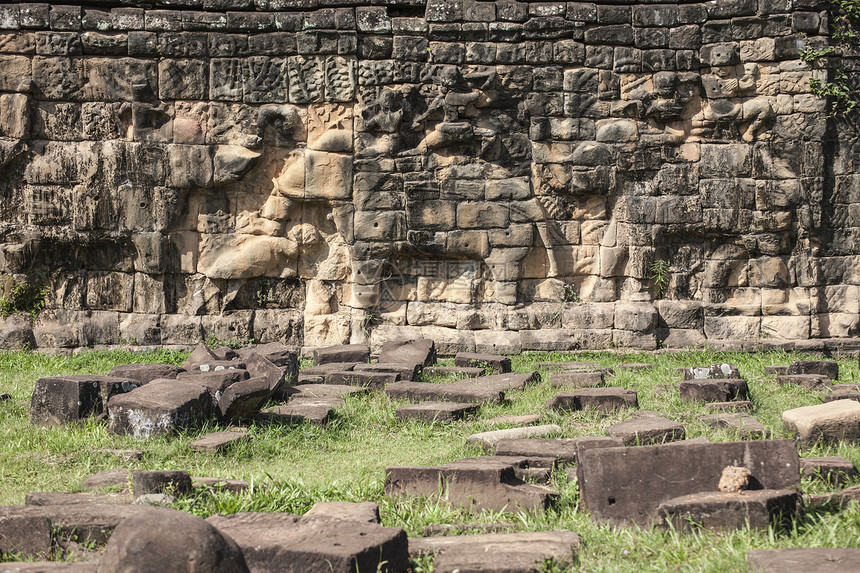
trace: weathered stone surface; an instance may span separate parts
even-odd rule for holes
[[[320,365],[301,370],[298,377],[298,382],[312,384],[316,383],[319,384],[324,383],[326,375],[332,372],[347,372],[353,370],[358,363],[352,362],[343,363],[337,362]]]
[[[748,390],[746,381],[739,379],[718,379],[714,380],[690,380],[679,383],[680,394],[682,399],[698,402],[726,402],[736,400],[748,400]]]
[[[659,520],[658,507],[663,502],[679,496],[716,491],[723,468],[727,466],[740,466],[748,468],[759,487],[766,489],[781,489],[796,488],[799,484],[799,461],[794,440],[763,440],[742,442],[706,443],[680,442],[656,446],[588,449],[578,456],[577,472],[581,495],[593,520],[599,523],[621,524],[634,523],[644,525]],[[672,480],[664,479],[664,475],[672,475]]]
[[[690,367],[683,370],[684,380],[697,380],[720,379],[741,379],[737,366],[726,363],[722,363],[713,365],[709,367]]]
[[[316,349],[313,353],[314,364],[319,365],[331,363],[339,363],[346,362],[361,363],[369,361],[370,353],[370,348],[363,345],[343,345]]]
[[[604,372],[585,372],[561,372],[553,374],[550,379],[550,384],[556,388],[581,388],[602,386],[604,381]]]
[[[376,389],[381,389],[389,385],[397,382],[400,378],[400,373],[371,371],[358,371],[355,370],[346,372],[333,372],[326,375],[325,380],[325,384],[340,385],[348,385],[361,386]]]
[[[133,379],[145,384],[155,379],[168,379],[175,378],[183,370],[175,365],[167,364],[128,364],[126,365],[117,365],[107,375],[119,378],[128,378]]]
[[[567,531],[543,531],[541,532],[496,533],[415,538],[409,540],[409,551],[412,556],[436,555],[433,561],[435,571],[450,573],[457,571],[475,571],[523,573],[534,571],[549,559],[560,567],[568,567],[574,562],[577,551],[581,548],[582,542],[578,534]]]
[[[302,517],[283,513],[241,513],[227,516],[212,516],[207,521],[223,534],[233,539],[241,549],[250,569],[256,571],[281,571],[295,573],[320,570],[348,573],[356,571],[401,571],[406,568],[408,557],[407,537],[402,529],[314,515]]]
[[[117,468],[99,472],[88,477],[82,481],[81,486],[82,490],[97,490],[116,486],[125,487],[129,486],[130,482],[130,470],[123,468]]]
[[[83,420],[88,417],[102,413],[103,405],[99,382],[88,377],[81,378],[59,377],[41,378],[37,380],[31,400],[30,411],[30,423],[43,426],[64,424]]]
[[[686,439],[686,432],[684,426],[671,420],[660,417],[648,417],[639,419],[633,419],[610,426],[606,431],[606,436],[619,439],[627,446],[659,444]]]
[[[217,403],[217,413],[222,420],[231,421],[253,417],[268,400],[272,394],[269,380],[264,377],[257,377],[232,383],[223,390]]]
[[[800,466],[802,477],[810,479],[822,480],[835,486],[843,485],[853,479],[858,475],[857,469],[851,461],[846,458],[839,456],[831,456],[829,457],[812,457],[800,459]]]
[[[795,384],[811,390],[825,391],[830,388],[832,384],[830,378],[824,375],[816,374],[791,374],[789,375],[781,375],[776,377],[776,381],[781,384]]]
[[[250,571],[241,549],[231,538],[203,519],[184,512],[167,509],[157,509],[130,517],[116,527],[99,561],[99,571],[117,571],[142,572],[156,569],[174,572],[201,570],[228,573],[241,573]]]
[[[790,548],[774,550],[751,550],[747,552],[747,562],[752,573],[777,573],[787,571],[812,571],[824,573],[849,573],[855,569],[857,561],[860,557],[860,549],[838,548]]]
[[[357,364],[351,371],[358,372],[371,373],[394,374],[398,376],[397,380],[411,381],[417,378],[421,370],[419,363],[389,363],[377,362],[379,363],[361,364]]]
[[[824,404],[797,408],[783,412],[782,421],[788,429],[796,434],[799,441],[805,442],[826,441],[853,441],[860,440],[860,403],[850,400],[839,400]]]
[[[181,428],[186,428],[206,419],[213,410],[212,399],[206,387],[192,383],[178,383],[172,380],[152,381],[130,393],[113,396],[108,404],[108,431],[118,434],[129,434],[139,439],[147,438],[155,434],[164,434],[173,432]]]
[[[560,392],[546,404],[548,408],[565,411],[592,409],[601,412],[614,412],[623,408],[638,408],[638,402],[637,395],[635,391],[617,387],[607,387],[605,388],[588,388],[576,390],[572,392]]]
[[[422,366],[430,366],[436,361],[435,344],[432,340],[424,339],[419,340],[405,341],[391,341],[383,345],[379,355],[379,363],[385,363],[419,364]]]
[[[504,425],[511,425],[517,427],[522,427],[537,424],[540,420],[540,415],[523,415],[501,416],[483,421],[492,427]]]
[[[516,456],[554,458],[557,463],[571,464],[575,463],[577,439],[563,438],[506,438],[500,439],[495,442],[494,454],[500,456]]]
[[[787,375],[802,374],[816,374],[826,376],[832,380],[837,380],[839,376],[839,366],[837,362],[833,361],[796,361],[788,366]]]
[[[386,468],[385,494],[391,496],[401,495],[434,497],[440,495],[440,483],[444,485],[448,501],[453,504],[478,509],[514,512],[520,510],[532,511],[545,509],[557,493],[548,488],[527,484],[515,476],[512,458],[490,456],[482,458],[470,458],[440,466],[393,466]]]
[[[483,368],[433,366],[422,369],[422,373],[425,378],[432,377],[441,377],[472,378],[482,376],[485,372]]]
[[[305,513],[305,516],[322,516],[329,517],[346,521],[353,521],[371,524],[380,524],[379,506],[372,502],[344,502],[316,502],[313,507]]]
[[[479,445],[484,448],[492,451],[501,440],[529,438],[537,438],[559,434],[562,430],[560,426],[553,424],[548,425],[532,426],[527,426],[516,428],[496,430],[474,434],[467,438],[468,443]]]
[[[724,428],[737,440],[760,439],[767,439],[771,437],[771,431],[763,426],[760,422],[751,416],[747,416],[741,413],[723,413],[701,416],[698,419],[707,425],[717,428]]]
[[[354,386],[321,384],[301,384],[291,387],[290,397],[329,398],[341,397],[357,395],[361,395],[368,392],[368,388]]]
[[[453,402],[443,402],[429,401],[401,407],[396,410],[396,416],[401,419],[418,421],[430,423],[435,422],[453,422],[474,414],[478,410],[478,405]]]
[[[511,372],[511,363],[510,358],[496,355],[486,354],[465,353],[461,352],[455,356],[455,365],[459,367],[478,367],[483,368],[488,371],[493,371],[497,373],[504,373]]]
[[[667,500],[661,503],[658,512],[663,520],[679,530],[687,530],[699,527],[710,530],[723,531],[746,528],[764,529],[772,525],[777,526],[790,519],[796,511],[798,500],[797,490],[791,489],[763,489],[734,493],[712,492],[695,493]]]
[[[306,422],[322,426],[326,425],[334,409],[343,404],[342,398],[318,398],[306,397],[304,398],[292,398],[288,404],[263,409],[260,414],[263,420],[275,423],[299,423]]]
[[[135,496],[143,495],[153,493],[161,493],[168,492],[174,494],[186,494],[190,492],[192,488],[191,478],[187,472],[174,470],[157,470],[153,471],[141,470],[136,470],[131,472],[132,476],[132,489]]]
[[[504,391],[496,388],[488,388],[469,380],[444,384],[413,382],[398,382],[388,385],[385,389],[385,393],[389,398],[394,399],[414,401],[431,400],[476,403],[498,403],[504,400]]]
[[[189,443],[189,447],[193,450],[205,453],[217,453],[223,451],[236,444],[247,440],[249,437],[248,431],[225,431],[211,433]]]
[[[68,493],[46,492],[31,492],[25,495],[25,505],[40,506],[65,505],[115,504],[128,504],[133,501],[132,496],[127,493],[103,493],[99,494],[87,493]]]

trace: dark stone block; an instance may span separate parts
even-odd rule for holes
[[[457,421],[474,414],[477,410],[478,404],[469,404],[450,402],[429,401],[403,407],[396,409],[396,415],[398,419],[413,420],[429,423],[436,422],[452,422]]]
[[[545,405],[551,409],[566,411],[571,411],[587,409],[592,409],[605,413],[614,412],[627,407],[638,408],[637,392],[619,387],[607,387],[605,388],[586,388],[577,390],[573,392],[560,392]]]
[[[826,573],[850,573],[856,570],[856,566],[860,558],[860,549],[840,548],[791,548],[772,550],[751,550],[747,552],[747,562],[752,573],[783,573],[789,571],[804,571]]]
[[[468,353],[460,352],[455,357],[455,365],[459,367],[482,367],[489,371],[494,371],[500,373],[504,373],[511,372],[511,361],[509,357],[495,355]]]
[[[231,421],[253,417],[272,395],[269,380],[263,376],[233,383],[223,391],[218,402],[218,413],[222,420]]]
[[[128,364],[124,365],[117,365],[110,371],[108,375],[113,377],[130,379],[139,381],[141,384],[145,384],[155,379],[171,379],[176,378],[178,374],[184,371],[182,368],[171,364]]]
[[[132,392],[115,396],[108,402],[108,431],[118,434],[131,434],[138,438],[146,438],[154,434],[170,433],[182,428],[187,428],[208,418],[212,411],[212,399],[209,391],[206,387],[192,382],[178,382],[174,380],[157,380],[143,386]]]
[[[44,426],[61,425],[84,420],[88,417],[103,413],[103,403],[99,381],[90,376],[84,376],[80,378],[70,377],[61,377],[41,378],[37,380],[31,399],[30,414],[30,423],[35,425]]]
[[[313,351],[314,363],[316,365],[339,362],[369,362],[370,350],[368,346],[356,344],[357,345],[347,345],[319,348]]]
[[[639,419],[633,419],[610,426],[606,431],[606,436],[619,439],[627,446],[661,444],[685,439],[686,435],[684,426],[674,421],[659,417],[647,417]]]
[[[679,388],[680,394],[682,399],[707,403],[712,402],[725,402],[737,400],[748,400],[748,388],[745,380],[720,379],[718,380],[688,380],[680,383]]]
[[[797,361],[788,366],[787,375],[800,374],[816,374],[826,376],[832,380],[837,380],[839,377],[839,366],[838,362],[832,361]]]
[[[712,492],[697,493],[678,497],[663,502],[658,509],[661,518],[679,531],[693,530],[699,527],[714,531],[729,531],[748,527],[752,529],[764,529],[770,526],[780,526],[792,518],[797,510],[798,494],[795,489],[763,489],[734,493]]]
[[[154,493],[163,493],[167,492],[176,495],[180,495],[190,493],[192,489],[192,485],[190,475],[184,471],[172,470],[149,471],[143,470],[132,471],[132,489],[135,496],[139,496]]]

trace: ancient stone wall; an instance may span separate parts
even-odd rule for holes
[[[77,5],[7,4],[0,7],[0,267],[7,285],[25,281],[48,285],[47,307],[34,326],[36,345],[68,347],[97,344],[186,344],[209,338],[320,345],[402,334],[434,337],[442,349],[514,350],[613,346],[651,348],[731,339],[856,337],[860,318],[860,192],[856,135],[850,123],[826,118],[825,101],[809,93],[810,78],[827,79],[828,70],[799,60],[802,47],[827,45],[829,3],[819,0],[737,0],[656,4],[616,0],[599,2],[256,0],[128,0]]]

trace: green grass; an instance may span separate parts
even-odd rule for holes
[[[253,490],[247,496],[200,491],[176,501],[176,507],[202,516],[247,511],[303,513],[319,500],[373,501],[379,504],[384,525],[403,527],[410,536],[420,535],[422,526],[440,523],[508,523],[510,530],[568,529],[580,534],[585,542],[573,571],[743,571],[747,549],[794,547],[860,547],[860,508],[853,506],[840,512],[810,510],[794,522],[792,529],[685,534],[672,531],[595,526],[580,503],[576,483],[568,483],[565,469],[555,470],[550,484],[562,493],[557,504],[547,512],[511,514],[470,511],[454,507],[440,499],[388,499],[383,494],[384,469],[391,465],[435,465],[483,453],[464,441],[469,434],[492,429],[486,420],[501,415],[540,413],[544,422],[562,426],[561,438],[603,434],[608,426],[634,416],[634,410],[604,416],[587,412],[564,414],[544,411],[543,404],[555,394],[544,371],[543,381],[522,391],[509,393],[509,403],[483,406],[474,419],[456,423],[424,424],[397,420],[395,410],[401,404],[377,393],[361,397],[350,397],[326,428],[303,424],[289,426],[248,424],[253,439],[219,455],[191,452],[186,443],[220,426],[214,421],[182,435],[142,441],[109,434],[104,425],[96,422],[62,428],[35,428],[28,424],[29,400],[35,380],[41,376],[78,373],[107,373],[115,364],[133,362],[183,362],[184,353],[163,351],[149,356],[117,351],[88,353],[72,356],[51,356],[22,352],[0,353],[0,392],[11,393],[12,399],[0,404],[0,504],[20,504],[29,491],[78,491],[84,478],[98,471],[123,466],[135,469],[184,469],[194,475],[241,479],[251,482]],[[680,378],[676,368],[726,362],[736,364],[749,385],[755,407],[755,417],[773,432],[773,438],[790,437],[781,425],[781,412],[787,409],[821,402],[821,395],[803,388],[780,386],[764,375],[764,367],[815,357],[779,352],[752,354],[694,351],[675,354],[563,353],[524,354],[513,358],[516,372],[529,372],[539,360],[590,360],[609,368],[625,362],[654,362],[653,370],[636,372],[620,371],[607,383],[637,390],[640,409],[653,410],[685,425],[688,437],[708,436],[713,442],[736,439],[730,432],[706,427],[696,419],[707,412],[704,406],[681,401],[676,393],[655,394],[656,385],[677,383]],[[817,445],[801,453],[805,456],[840,455],[860,466],[860,446],[851,444]],[[856,359],[840,361],[840,382],[860,382]],[[127,463],[103,450],[132,448],[144,451],[141,460]],[[819,493],[830,489],[822,483],[806,479],[802,485],[806,493]],[[415,571],[432,571],[432,564],[426,560],[414,564]],[[558,571],[558,567],[548,563],[545,571]]]

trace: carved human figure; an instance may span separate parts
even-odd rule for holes
[[[398,92],[385,87],[381,92],[377,101],[369,108],[362,111],[363,131],[375,135],[373,143],[356,153],[356,158],[367,158],[380,156],[391,157],[397,154],[400,147],[400,129],[405,114],[402,95]]]
[[[700,128],[709,122],[732,122],[746,125],[742,129],[742,140],[749,142],[755,141],[757,134],[767,119],[773,117],[774,111],[767,96],[756,97],[756,87],[759,74],[758,64],[747,63],[740,70],[735,66],[718,66],[711,69],[711,74],[702,75],[702,81],[708,101],[703,108],[703,121],[697,122]],[[744,101],[737,101],[742,97]]]

